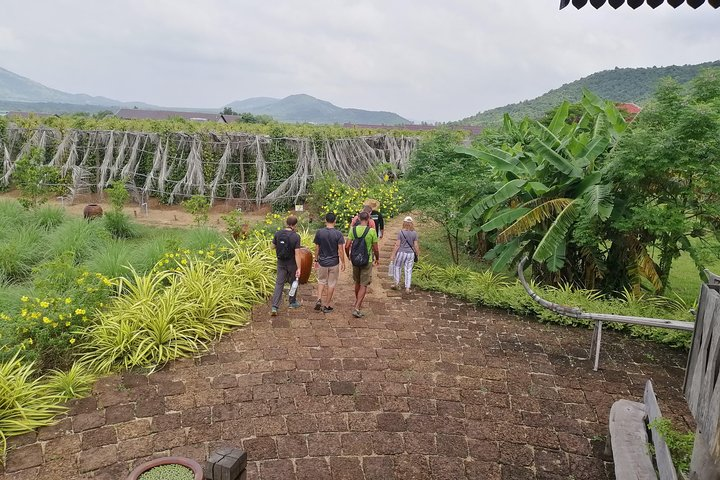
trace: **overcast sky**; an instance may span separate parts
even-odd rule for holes
[[[130,0],[116,1],[78,0],[36,0],[24,2],[5,0],[0,7],[0,66],[59,90],[169,106],[217,107],[239,99],[260,96],[282,97],[303,92],[345,107],[393,111],[413,120],[443,121],[456,120],[487,109],[531,98],[602,69],[696,63],[720,59],[720,11],[705,5],[696,11],[685,5],[675,9],[668,6],[596,10],[588,5],[580,11],[571,6],[559,11],[559,0],[255,0]]]

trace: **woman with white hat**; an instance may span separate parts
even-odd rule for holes
[[[394,265],[394,283],[391,288],[395,290],[399,288],[401,273],[401,268],[404,272],[404,283],[406,292],[410,293],[413,265],[417,261],[419,253],[418,239],[418,235],[415,229],[412,217],[406,216],[403,222],[402,228],[399,233],[394,247],[391,259]]]

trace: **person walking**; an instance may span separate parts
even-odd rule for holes
[[[378,265],[379,261],[379,251],[377,234],[374,228],[371,228],[368,223],[369,219],[369,214],[365,211],[361,211],[358,216],[361,224],[351,226],[348,237],[348,241],[345,248],[353,266],[353,276],[355,295],[355,303],[353,307],[352,315],[357,318],[361,318],[365,315],[361,310],[368,286],[371,282],[373,265]]]
[[[403,222],[402,228],[398,234],[390,261],[394,264],[394,284],[390,287],[395,290],[399,289],[401,270],[404,270],[404,284],[406,293],[411,293],[411,288],[412,272],[414,264],[417,260],[419,253],[418,235],[415,229],[412,217],[406,216]]]
[[[301,241],[300,237],[296,232],[298,218],[292,215],[286,218],[286,224],[285,228],[276,232],[272,241],[272,245],[276,252],[277,262],[277,273],[275,287],[272,300],[271,316],[276,316],[278,312],[285,283],[292,283],[301,275],[300,247]],[[301,306],[297,299],[297,291],[293,292],[291,287],[289,299],[289,308],[293,309]]]
[[[373,210],[371,206],[365,203],[362,208],[361,212],[366,212],[369,217],[368,223],[371,228],[376,229],[377,234],[377,227],[375,222],[370,215]],[[350,225],[350,227],[360,225],[359,213],[352,218]]]
[[[377,235],[379,240],[383,238],[384,230],[384,218],[379,210],[380,205],[378,201],[374,199],[367,199],[365,203],[370,209],[369,213],[370,215],[370,219],[374,222]]]
[[[316,261],[314,265],[317,270],[318,284],[317,299],[314,310],[320,310],[324,313],[333,312],[332,301],[335,288],[341,271],[345,271],[345,256],[343,252],[345,241],[343,234],[335,229],[336,215],[331,212],[326,214],[325,219],[326,226],[316,232],[314,240]]]

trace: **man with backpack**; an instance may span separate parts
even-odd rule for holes
[[[314,238],[315,248],[315,268],[317,269],[318,285],[317,301],[315,305],[315,310],[320,310],[324,313],[329,313],[333,311],[331,304],[334,291],[340,272],[345,270],[345,256],[342,251],[345,240],[342,233],[335,228],[336,216],[333,212],[328,212],[325,217],[326,227],[318,230]]]
[[[276,316],[279,308],[285,283],[293,283],[300,275],[300,247],[301,241],[300,237],[296,232],[298,218],[291,215],[286,220],[286,227],[276,232],[272,241],[273,248],[275,249],[277,258],[277,274],[275,287],[272,302],[271,316]],[[301,306],[296,297],[297,292],[291,292],[289,299],[289,308],[297,308]]]
[[[361,310],[363,301],[367,291],[367,287],[371,282],[373,265],[378,265],[379,261],[379,254],[378,239],[376,231],[368,225],[369,215],[367,211],[361,211],[358,216],[360,224],[351,226],[346,245],[346,251],[350,259],[353,266],[353,278],[355,286],[355,302],[352,314],[355,318],[360,318],[364,316]]]

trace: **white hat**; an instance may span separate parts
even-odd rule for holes
[[[407,216],[404,218],[404,222],[407,222],[412,223],[413,221],[412,217],[411,216]]]

